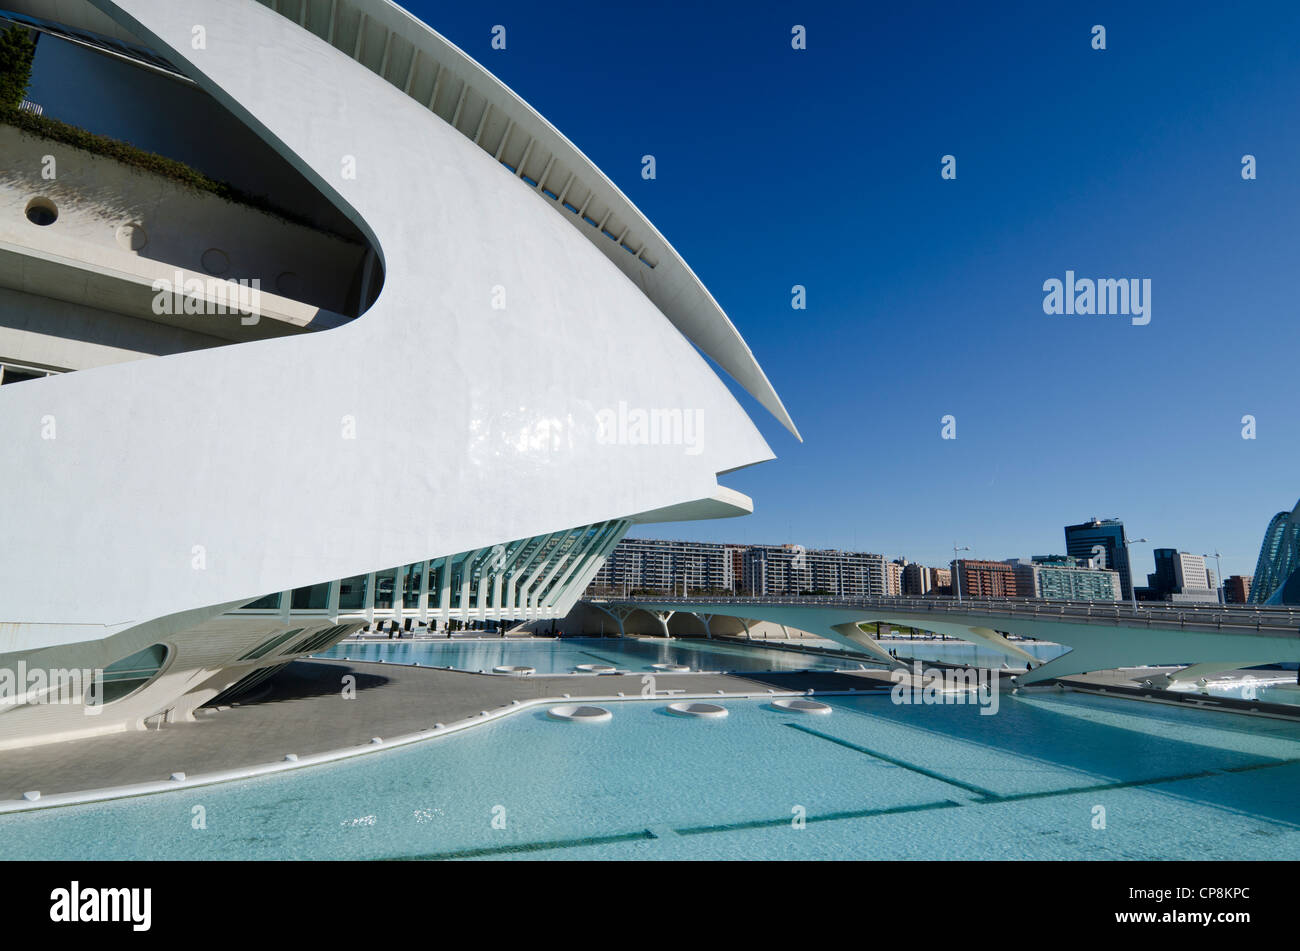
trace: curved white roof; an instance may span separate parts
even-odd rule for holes
[[[792,419],[743,338],[709,291],[668,241],[600,169],[536,110],[457,46],[390,0],[256,0],[350,56],[445,121],[492,156],[583,234],[642,291],[684,336],[710,356],[800,440]],[[138,43],[138,37],[83,0],[9,0],[7,6],[14,11],[53,18],[67,25]]]
[[[716,476],[773,456],[748,414],[701,354],[642,290],[556,212],[450,124],[431,120],[424,105],[271,9],[245,0],[98,0],[111,15],[190,75],[352,216],[385,259],[385,280],[378,298],[362,317],[327,331],[192,351],[29,381],[0,395],[0,482],[8,495],[7,528],[26,543],[1,557],[7,648],[97,642],[128,626],[145,634],[194,622],[261,594],[645,513],[724,514],[746,510],[748,501],[720,492]],[[96,566],[71,589],[57,566],[88,561]],[[207,29],[203,48],[191,45],[195,23]],[[631,417],[661,421],[637,429]]]
[[[496,159],[596,245],[658,307],[679,330],[739,382],[798,439],[798,430],[747,344],[708,290],[666,239],[598,167],[530,105],[449,40],[389,0],[257,0],[345,52],[439,116]]]

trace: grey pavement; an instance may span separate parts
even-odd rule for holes
[[[45,796],[168,779],[172,773],[183,772],[190,776],[281,761],[288,752],[302,756],[368,744],[372,737],[392,738],[455,722],[520,701],[550,697],[640,696],[642,673],[621,675],[504,677],[390,664],[314,660],[295,662],[271,679],[264,693],[230,707],[198,710],[195,723],[164,724],[161,729],[129,732],[0,752],[0,801],[20,798],[24,792],[36,790]],[[887,675],[875,670],[848,673],[810,672],[656,675],[657,690],[681,690],[690,693],[793,691],[849,691],[891,686]],[[356,676],[356,700],[343,699],[343,675],[350,673]]]

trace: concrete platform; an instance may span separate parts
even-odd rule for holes
[[[201,709],[194,723],[164,724],[160,729],[124,733],[0,753],[0,806],[36,789],[45,798],[55,795],[161,781],[180,771],[191,777],[283,761],[286,754],[308,755],[364,746],[374,737],[389,738],[430,730],[438,723],[450,724],[538,698],[586,698],[640,695],[642,674],[591,676],[497,676],[390,664],[316,660],[295,662],[272,679],[262,696],[219,710]],[[656,674],[656,689],[695,695],[817,691],[821,693],[890,687],[889,675],[880,671],[851,672],[781,672],[738,675],[710,674]],[[344,675],[356,676],[356,699],[341,696]]]
[[[284,768],[287,753],[303,759],[376,751],[372,738],[390,740],[434,731],[438,724],[470,728],[486,712],[493,718],[520,704],[548,700],[641,697],[643,674],[500,676],[404,665],[335,660],[297,661],[271,679],[259,695],[227,707],[200,710],[195,722],[0,753],[0,810],[40,807],[45,800],[120,787],[165,786],[173,774],[184,773],[188,780],[224,773]],[[657,697],[717,698],[719,690],[731,697],[884,690],[894,686],[888,670],[870,669],[855,671],[791,671],[736,674],[656,674]],[[1062,680],[1070,689],[1291,719],[1300,715],[1298,708],[1164,691],[1140,686],[1132,671],[1103,671]],[[355,699],[344,699],[342,688],[345,675],[355,676]],[[23,793],[39,790],[41,802],[23,802]],[[1007,691],[1009,671],[994,671]],[[121,794],[159,791],[155,788],[137,788]]]

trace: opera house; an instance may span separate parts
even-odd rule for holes
[[[564,616],[631,525],[748,513],[751,500],[719,483],[719,476],[772,457],[767,443],[709,361],[722,369],[793,433],[795,427],[743,338],[692,270],[618,188],[541,115],[441,35],[385,0],[0,0],[4,65],[27,92],[0,107],[0,473],[8,542],[0,552],[0,671],[103,671],[69,703],[50,672],[0,702],[0,749],[191,719],[197,707],[245,689],[291,661],[328,647],[379,617],[444,629],[453,622],[523,622]],[[689,422],[689,438],[637,438],[625,421],[638,415]]]

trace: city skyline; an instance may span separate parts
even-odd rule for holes
[[[629,541],[650,540],[724,545],[737,548],[761,547],[800,546],[808,550],[839,551],[848,553],[880,555],[888,561],[904,559],[908,562],[946,568],[953,559],[952,547],[935,559],[913,557],[909,551],[890,551],[868,545],[853,547],[808,544],[796,539],[781,540],[763,539],[752,540],[729,537],[726,531],[716,523],[694,523],[689,529],[717,529],[715,538],[686,537],[673,533],[674,523],[667,523],[662,526],[638,526],[636,534],[627,536]],[[1131,572],[1138,588],[1146,587],[1146,576],[1157,568],[1155,552],[1161,549],[1172,549],[1181,553],[1207,557],[1207,565],[1214,556],[1213,551],[1202,551],[1176,544],[1165,544],[1157,538],[1140,544],[1131,544],[1130,550],[1138,553],[1147,552],[1151,570],[1146,569],[1140,554],[1134,555]],[[973,560],[1007,561],[1014,559],[1068,554],[1063,537],[1059,544],[1015,553],[982,552],[972,544],[970,551],[959,553],[962,558]],[[1230,570],[1226,563],[1219,583],[1223,584],[1231,577],[1251,577],[1259,551],[1258,542],[1250,564],[1243,570]],[[738,519],[730,524],[737,525],[741,523]]]

